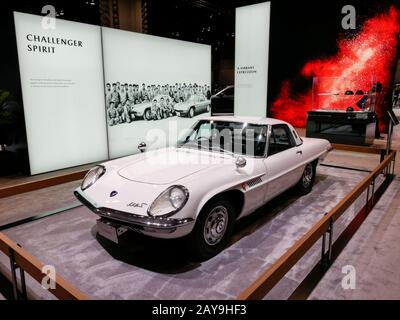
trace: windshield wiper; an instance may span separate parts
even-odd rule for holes
[[[223,151],[221,152],[226,153],[232,156],[233,157],[235,157],[235,153],[231,151],[225,149],[218,145],[215,145],[216,148],[217,147],[220,152]],[[213,150],[214,146],[212,146],[212,148]]]

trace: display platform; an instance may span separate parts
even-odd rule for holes
[[[400,218],[398,211],[400,200],[400,179],[397,175],[393,181],[355,234],[307,299],[314,300],[400,300],[400,279],[397,266],[400,260],[400,251],[396,248],[400,240],[399,226]],[[354,267],[357,273],[356,290],[343,290],[342,283],[343,276],[342,269],[346,264]]]
[[[307,116],[306,136],[309,137],[327,139],[332,143],[356,145],[372,145],[374,141],[376,128],[376,116],[374,112],[362,111],[352,112],[336,111],[323,110],[319,111],[308,111]]]
[[[93,167],[95,163],[75,167],[31,176],[21,174],[8,176],[0,177],[0,198],[2,198],[36,190],[49,187],[76,180],[81,180],[89,169]]]
[[[117,246],[107,240],[96,235],[96,216],[83,206],[50,217],[2,231],[9,237],[46,264],[54,265],[57,271],[73,285],[94,299],[234,299],[266,269],[288,249],[348,193],[368,173],[357,171],[318,166],[317,180],[311,193],[300,198],[291,192],[283,194],[260,209],[254,214],[240,221],[236,228],[232,243],[227,249],[212,259],[202,263],[189,262],[185,257],[181,240],[167,241],[146,238],[134,233],[124,234],[121,238],[121,245]],[[320,259],[320,243],[317,243],[305,256],[268,295],[266,299],[286,299]],[[335,225],[334,238],[344,229],[365,202],[361,200],[356,202]],[[28,277],[27,284],[31,297],[53,299],[52,295],[41,288],[39,284]],[[0,256],[0,269],[9,269],[9,262],[6,257]]]

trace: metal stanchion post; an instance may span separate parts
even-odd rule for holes
[[[376,178],[374,173],[373,178],[371,183],[372,187],[371,201],[372,207],[374,204],[374,200],[375,184],[375,180]]]
[[[325,248],[326,238],[326,234],[325,232],[322,236],[322,243],[321,260],[321,264],[322,268],[325,268],[326,265],[325,260]]]
[[[25,274],[24,270],[20,267],[19,266],[20,271],[21,289],[21,296],[23,300],[27,300],[27,292],[26,285]],[[21,249],[21,246],[18,242],[17,244],[19,248],[20,247]]]
[[[328,230],[329,234],[328,250],[328,254],[327,263],[329,266],[331,262],[332,251],[332,247],[333,233],[333,219],[331,216],[330,221],[330,225]]]
[[[10,266],[11,270],[12,280],[13,296],[15,300],[19,300],[18,289],[17,277],[16,272],[17,266],[15,262],[14,250],[10,248],[9,249]]]

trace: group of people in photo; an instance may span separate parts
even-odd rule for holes
[[[159,85],[153,84],[138,84],[115,82],[113,83],[106,83],[106,104],[108,124],[111,126],[124,123],[130,123],[139,118],[143,118],[147,120],[157,120],[175,115],[174,105],[178,103],[187,101],[193,95],[202,94],[209,100],[211,96],[211,90],[210,85],[200,85],[196,83],[180,83]],[[145,104],[150,104],[150,108],[144,113],[141,107]]]

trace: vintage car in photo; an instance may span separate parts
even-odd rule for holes
[[[177,103],[174,107],[175,111],[178,116],[191,118],[198,114],[208,112],[210,111],[210,101],[206,98],[204,94],[192,94],[187,101]]]
[[[133,114],[134,114],[135,118],[142,118],[146,120],[151,120],[153,119],[152,110],[152,106],[154,102],[160,103],[161,99],[164,99],[164,101],[167,101],[167,98],[171,103],[173,99],[168,95],[157,95],[150,101],[144,102],[137,104],[133,105],[131,108]]]
[[[90,170],[74,193],[80,201],[100,217],[98,221],[98,234],[118,243],[118,236],[129,229],[149,236],[161,238],[174,238],[185,237],[191,253],[200,259],[207,259],[218,253],[227,245],[232,234],[235,221],[250,214],[276,196],[293,187],[302,195],[311,191],[315,179],[318,160],[324,158],[332,146],[326,139],[300,138],[293,127],[286,122],[270,118],[242,117],[211,117],[197,121],[179,140],[176,146],[149,151],[106,162]],[[141,143],[138,147],[141,151],[145,151],[146,143]]]

